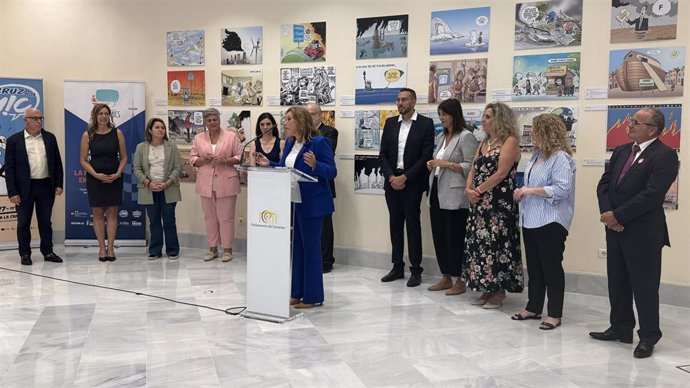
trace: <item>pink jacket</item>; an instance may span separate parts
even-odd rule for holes
[[[215,185],[216,197],[221,198],[223,197],[234,196],[240,193],[240,189],[239,172],[233,166],[219,165],[214,166],[211,162],[198,167],[196,186],[196,191],[200,196],[210,198],[212,195],[212,182],[215,177]],[[234,157],[239,160],[241,155],[242,149],[241,143],[235,133],[226,130],[222,130],[216,144],[216,149],[215,156],[223,158],[230,158]],[[198,158],[214,154],[210,138],[207,132],[196,134],[193,141],[192,148],[190,152],[189,162],[193,165]]]

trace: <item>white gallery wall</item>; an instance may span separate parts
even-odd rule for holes
[[[46,128],[54,132],[64,145],[63,80],[133,80],[146,82],[147,110],[150,116],[166,117],[168,107],[154,106],[154,98],[166,98],[166,70],[181,70],[166,67],[166,31],[201,29],[206,31],[206,65],[197,69],[206,70],[206,99],[221,97],[221,70],[230,68],[220,66],[220,30],[228,27],[263,26],[264,41],[263,70],[264,96],[279,96],[279,40],[281,24],[327,21],[327,60],[322,64],[336,66],[336,94],[354,96],[354,67],[359,64],[407,62],[408,85],[421,94],[427,94],[429,60],[488,57],[488,100],[493,89],[511,88],[513,56],[564,51],[582,52],[580,98],[572,104],[578,107],[576,215],[567,242],[565,268],[568,273],[606,274],[606,261],[598,256],[598,250],[605,247],[604,228],[599,222],[595,188],[604,167],[581,165],[584,159],[606,159],[611,155],[605,151],[607,111],[587,111],[585,106],[614,104],[678,103],[690,108],[690,94],[677,98],[584,100],[585,88],[606,88],[609,52],[613,49],[687,46],[689,41],[690,4],[680,1],[677,40],[616,44],[609,44],[611,0],[584,0],[582,47],[513,51],[514,0],[406,0],[392,1],[328,0],[324,1],[132,0],[1,0],[0,8],[4,28],[0,36],[0,77],[42,78],[44,82]],[[389,252],[388,216],[383,196],[353,194],[354,161],[347,159],[356,153],[354,147],[354,119],[340,117],[340,110],[350,111],[366,107],[342,106],[336,105],[336,125],[340,133],[336,160],[338,169],[335,223],[335,240],[338,247],[360,251]],[[488,53],[439,56],[429,56],[430,15],[432,11],[491,6],[490,48]],[[673,247],[664,250],[662,282],[690,287],[690,223],[687,215],[690,208],[690,140],[687,133],[681,137],[679,209],[666,212]],[[407,59],[355,61],[355,18],[409,13],[409,42]],[[183,201],[177,208],[179,233],[203,234],[204,226],[201,206],[192,184],[183,184]],[[422,205],[424,255],[434,257],[427,207]],[[54,210],[54,229],[64,230],[64,199],[59,197]],[[280,111],[280,106],[268,106],[250,108],[253,122],[261,111]],[[246,211],[246,189],[238,202],[238,217]],[[511,106],[553,105],[543,102],[514,102]],[[238,221],[237,238],[245,238],[246,230]],[[435,106],[419,104],[418,111],[435,110]],[[684,109],[683,126],[689,125],[688,109]],[[464,108],[482,109],[481,104],[465,104]],[[394,109],[392,104],[371,109]]]

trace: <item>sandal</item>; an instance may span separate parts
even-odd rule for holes
[[[537,319],[541,319],[541,314],[530,315],[528,316],[524,316],[520,313],[517,313],[512,316],[511,315],[511,320],[520,321],[524,320]]]
[[[554,325],[548,322],[544,321],[541,322],[539,328],[541,330],[552,330],[556,328],[561,325],[561,322],[560,319],[556,325]]]

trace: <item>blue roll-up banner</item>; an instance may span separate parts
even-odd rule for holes
[[[81,138],[90,120],[90,114],[94,104],[105,103],[110,106],[114,123],[124,134],[128,156],[128,162],[123,175],[124,184],[122,205],[119,207],[116,245],[145,246],[145,213],[143,208],[137,204],[137,183],[132,171],[131,163],[137,144],[144,140],[145,122],[145,84],[141,82],[101,81],[64,81],[65,145],[65,162],[66,238],[65,245],[97,245],[92,225],[92,212],[88,202],[86,184],[86,171],[82,169],[79,159]]]
[[[24,117],[25,111],[30,108],[36,108],[43,111],[43,87],[41,79],[6,78],[0,76],[0,166],[5,165],[5,146],[7,138],[25,128]],[[17,247],[17,238],[16,231],[17,221],[15,207],[9,200],[4,177],[0,177],[0,249],[12,249]],[[35,217],[31,229],[35,230]],[[49,126],[45,128],[51,130]]]

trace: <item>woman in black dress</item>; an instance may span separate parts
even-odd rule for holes
[[[127,156],[125,142],[123,133],[114,126],[111,117],[111,110],[107,104],[95,104],[91,112],[90,122],[81,139],[80,156],[81,165],[87,173],[87,194],[93,217],[93,226],[99,245],[99,261],[116,261],[114,246],[118,223],[118,208],[122,201],[123,185],[122,175],[127,162]],[[107,248],[105,243],[106,231],[106,217],[107,219]]]
[[[256,162],[254,156],[256,151],[264,155],[271,161],[277,163],[280,161],[281,156],[284,145],[284,141],[279,138],[279,133],[275,119],[271,113],[265,112],[260,114],[257,120],[255,136],[261,136],[254,140],[252,144],[249,145],[250,165],[256,166]]]

